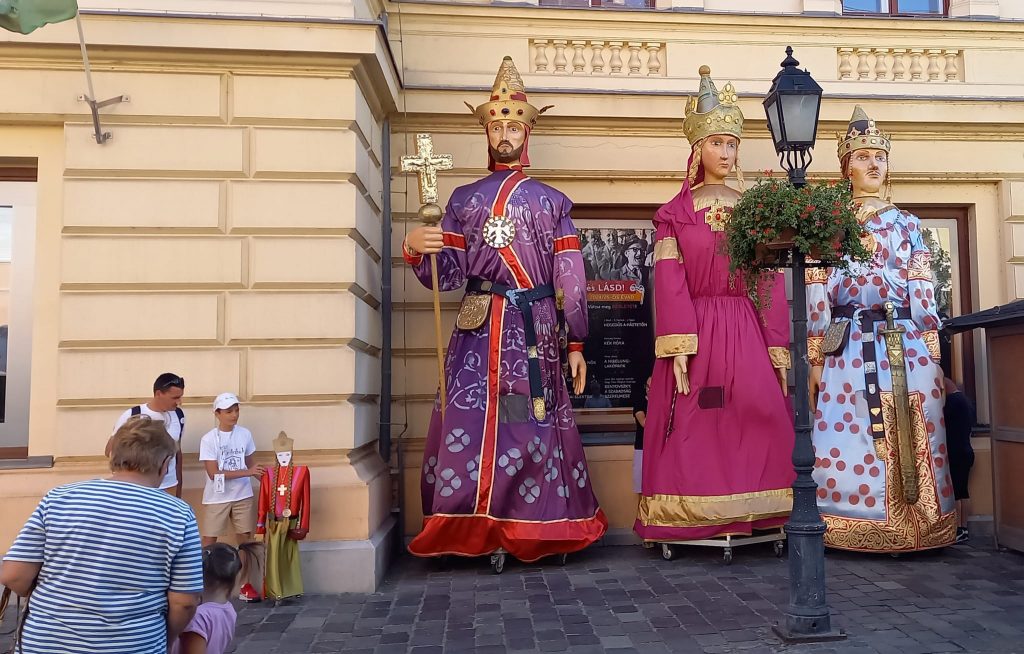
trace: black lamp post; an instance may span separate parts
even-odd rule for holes
[[[793,486],[793,509],[785,529],[789,546],[790,598],[783,623],[775,625],[774,630],[785,642],[811,642],[846,638],[843,632],[832,628],[826,598],[823,537],[826,527],[817,508],[816,485],[812,477],[815,459],[811,438],[812,430],[808,386],[806,289],[804,282],[807,265],[804,253],[794,246],[789,259],[793,275],[794,371],[796,384],[795,413],[795,440],[792,458],[796,476]],[[800,187],[806,184],[806,169],[811,162],[818,121],[822,90],[807,71],[798,70],[791,46],[786,48],[787,55],[764,102],[769,127],[776,150],[793,186]]]

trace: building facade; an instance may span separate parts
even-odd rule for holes
[[[0,529],[3,548],[48,487],[104,473],[103,445],[120,410],[145,399],[154,376],[169,369],[186,377],[186,497],[197,503],[203,480],[196,456],[199,436],[213,426],[210,401],[223,390],[242,397],[242,418],[264,453],[281,429],[296,439],[297,458],[313,469],[313,523],[303,551],[310,591],[368,590],[377,584],[396,545],[419,529],[419,470],[436,379],[430,297],[401,259],[400,244],[419,207],[415,181],[397,170],[416,133],[431,132],[437,151],[454,154],[455,168],[440,174],[440,198],[483,173],[487,161],[483,133],[462,102],[482,103],[503,55],[514,56],[534,104],[553,105],[531,137],[532,175],[563,190],[576,202],[576,220],[593,248],[644,233],[655,208],[677,193],[688,150],[681,128],[685,98],[696,91],[699,65],[709,64],[716,82],[735,84],[746,120],[741,160],[748,182],[764,169],[778,168],[760,104],[788,44],[825,90],[812,178],[838,178],[833,139],[859,103],[893,136],[894,201],[922,215],[942,256],[941,277],[950,316],[1024,298],[1024,4],[1011,0],[678,0],[647,2],[436,3],[308,0],[79,0],[97,99],[128,97],[99,110],[100,128],[113,136],[99,145],[88,104],[75,23],[50,25],[28,36],[0,33],[0,228],[1,287],[7,334],[5,417],[0,433],[0,495],[11,518]],[[627,357],[612,359],[596,340],[586,354],[613,407],[580,410],[592,480],[612,524],[608,541],[628,541],[637,500],[630,487],[632,421],[626,386],[644,375]],[[978,399],[980,423],[988,422],[985,342],[971,335],[953,341],[949,369]],[[974,480],[976,514],[992,514],[987,438],[980,433]],[[591,317],[597,333],[642,349],[643,331],[607,335],[608,311]],[[458,295],[443,297],[444,329],[452,329]],[[593,273],[597,292],[609,278]]]

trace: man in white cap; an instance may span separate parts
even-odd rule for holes
[[[199,459],[204,465],[207,474],[203,498],[203,510],[199,522],[202,546],[206,547],[215,543],[220,536],[232,530],[236,533],[240,543],[250,540],[255,524],[253,492],[250,478],[260,478],[264,472],[262,466],[254,465],[253,456],[256,449],[251,432],[238,424],[240,409],[239,399],[232,393],[221,393],[215,400],[213,405],[217,426],[201,438]],[[259,601],[261,595],[247,582],[242,588],[240,598],[244,601]]]

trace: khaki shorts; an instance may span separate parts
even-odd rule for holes
[[[255,526],[255,514],[254,499],[250,497],[243,500],[203,505],[202,517],[199,522],[200,535],[204,537],[215,537],[232,533],[253,533]]]

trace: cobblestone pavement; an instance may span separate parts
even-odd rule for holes
[[[275,607],[268,603],[246,606],[240,613],[237,651],[244,654],[325,652],[408,653],[463,652],[569,652],[820,653],[935,654],[945,652],[1024,653],[1024,555],[993,550],[991,537],[972,533],[973,544],[897,558],[833,552],[827,554],[828,590],[834,625],[848,631],[846,642],[784,647],[770,631],[788,600],[787,560],[775,558],[766,544],[737,548],[733,565],[723,566],[720,550],[687,547],[676,560],[663,561],[658,550],[646,550],[638,546],[593,548],[570,557],[564,568],[553,560],[530,565],[508,562],[503,575],[493,575],[486,559],[433,561],[404,558],[396,563],[378,593],[367,595],[313,596]]]
[[[795,653],[934,654],[945,652],[1024,653],[1024,554],[994,551],[990,536],[972,533],[972,544],[897,558],[829,552],[827,558],[828,590],[834,625],[848,631],[846,642],[784,647],[770,631],[788,600],[787,564],[765,544],[737,548],[733,565],[723,566],[720,550],[685,548],[677,560],[663,561],[659,551],[633,547],[595,547],[570,557],[564,568],[553,560],[529,565],[509,561],[503,575],[493,575],[486,559],[432,561],[404,557],[395,564],[379,592],[369,595],[310,596],[275,606],[269,602],[241,607],[235,652],[242,654],[300,654],[314,652],[414,653],[457,652],[592,652]]]

